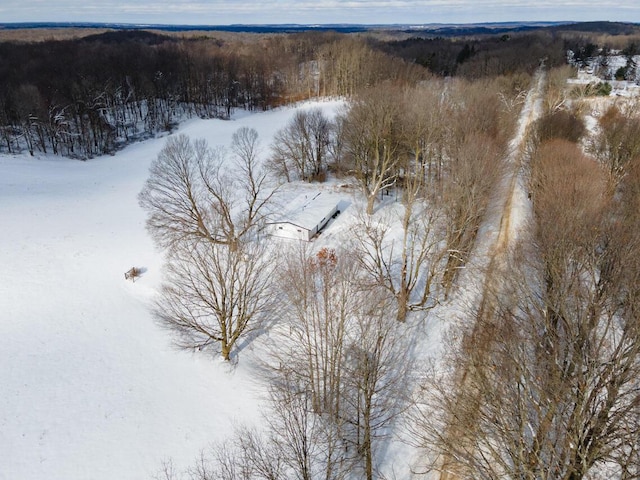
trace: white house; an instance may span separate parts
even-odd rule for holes
[[[342,197],[328,192],[312,192],[314,193],[301,194],[289,203],[285,212],[274,221],[268,224],[270,233],[275,236],[279,237],[309,241],[325,226],[332,217],[339,213],[338,207]]]

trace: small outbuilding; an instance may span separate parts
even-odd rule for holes
[[[286,211],[278,218],[274,221],[269,223],[268,225],[271,235],[279,237],[309,241],[321,231],[329,221],[339,213],[340,196],[327,192],[315,192],[311,194],[301,194],[288,204]]]

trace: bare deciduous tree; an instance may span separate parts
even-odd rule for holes
[[[276,133],[272,147],[273,152],[270,163],[273,170],[288,181],[297,178],[307,181],[322,179],[326,172],[331,131],[331,121],[317,108],[307,111],[302,110],[298,111],[287,125]]]
[[[195,466],[190,469],[189,478],[195,480],[285,480],[287,472],[285,462],[274,439],[251,428],[240,426],[235,429],[233,437],[229,441],[214,445],[208,455],[203,452]]]
[[[640,157],[640,119],[636,116],[623,114],[617,106],[611,106],[599,120],[599,132],[593,140],[590,149],[609,169],[612,180],[616,183],[624,176],[627,164],[636,158]]]
[[[388,206],[392,211],[362,218],[353,231],[359,260],[373,283],[386,288],[397,301],[398,320],[404,321],[408,311],[426,308],[432,296],[432,286],[442,269],[442,260],[444,256],[444,217],[440,206],[434,202],[434,187],[440,180],[441,157],[445,130],[441,121],[441,115],[446,107],[441,92],[429,87],[417,87],[405,92],[402,99],[406,115],[400,119],[401,143],[397,153],[399,176],[397,186],[400,190],[402,209]]]
[[[401,104],[398,91],[388,88],[377,87],[370,90],[354,101],[343,123],[343,137],[345,141],[345,147],[344,151],[353,173],[360,183],[363,192],[367,200],[367,214],[373,214],[376,196],[395,184],[397,176],[399,141],[399,117],[401,110]]]
[[[422,397],[432,407],[418,414],[422,442],[447,459],[444,466],[451,467],[455,478],[570,479],[592,478],[603,467],[619,478],[636,478],[638,471],[637,439],[640,432],[640,382],[640,325],[638,321],[640,265],[638,258],[640,246],[637,222],[618,210],[633,197],[611,197],[605,172],[573,144],[557,140],[539,149],[533,162],[535,231],[532,243],[521,245],[497,291],[487,293],[495,312],[474,335],[466,334],[460,350],[451,357],[453,362],[466,365],[464,387],[451,397],[451,390],[461,385],[454,373],[430,382]],[[443,466],[431,458],[437,468]]]
[[[182,348],[202,348],[212,344],[219,346],[223,359],[229,360],[233,348],[241,337],[248,333],[268,311],[270,303],[270,275],[273,263],[265,247],[257,242],[240,242],[233,247],[203,242],[194,242],[175,247],[172,251],[168,261],[166,280],[155,309],[155,315],[161,323],[175,334],[175,343]]]
[[[363,304],[354,317],[353,334],[346,359],[345,392],[345,408],[347,423],[351,431],[351,441],[355,443],[359,454],[366,479],[371,480],[375,478],[379,465],[376,457],[382,440],[389,437],[388,427],[406,409],[409,399],[405,393],[411,384],[411,359],[407,358],[410,337],[402,324],[395,321],[391,299],[379,290],[365,295]]]
[[[339,265],[335,251],[323,250],[315,256],[310,256],[304,249],[300,249],[300,256],[288,265],[283,291],[292,310],[290,315],[292,337],[303,352],[302,358],[297,358],[302,363],[293,368],[299,373],[305,372],[311,397],[311,404],[314,411],[336,417],[340,409],[340,391],[347,322],[356,307],[357,283],[351,281],[354,271],[351,264],[342,260]],[[288,366],[294,366],[297,355],[287,361]]]
[[[544,99],[544,105],[545,111],[551,113],[562,110],[565,106],[567,102],[569,91],[567,84],[568,79],[576,75],[576,70],[575,66],[565,65],[560,67],[556,67],[549,70],[547,74],[547,90]]]
[[[362,219],[354,226],[353,235],[358,261],[368,276],[368,283],[386,288],[396,300],[398,321],[404,321],[409,311],[419,310],[433,306],[433,294],[434,280],[438,279],[442,273],[447,255],[443,239],[445,230],[444,217],[437,207],[428,204],[424,201],[414,201],[404,205],[404,211],[383,212]],[[400,217],[399,221],[394,214]]]
[[[340,423],[328,416],[314,411],[312,394],[307,388],[306,380],[298,375],[294,377],[290,372],[282,372],[272,384],[271,397],[274,413],[268,417],[269,428],[272,442],[276,445],[280,457],[289,469],[289,474],[286,478],[298,478],[304,480],[312,480],[318,478],[334,478],[338,480],[346,478],[353,464],[345,448],[344,435]]]
[[[443,155],[449,139],[447,123],[442,120],[450,116],[450,102],[446,83],[433,80],[428,83],[405,91],[402,100],[405,113],[400,119],[402,144],[406,153],[400,157],[400,165],[402,178],[400,184],[403,189],[403,201],[409,205],[413,197],[424,197],[429,189],[442,179]]]
[[[161,323],[175,333],[176,343],[184,348],[200,348],[213,344],[219,347],[224,360],[229,360],[232,350],[240,338],[248,332],[267,310],[269,305],[269,276],[273,262],[264,244],[257,241],[254,235],[263,221],[267,205],[274,192],[267,184],[266,176],[257,166],[258,136],[254,129],[242,128],[234,133],[232,141],[235,163],[225,162],[221,152],[209,149],[204,141],[192,141],[184,135],[170,138],[151,168],[151,174],[139,196],[140,204],[150,213],[146,225],[159,245],[168,248],[167,277],[155,310],[155,315]]]
[[[448,160],[446,178],[443,182],[441,200],[447,224],[446,243],[448,252],[448,259],[443,278],[443,285],[447,293],[460,269],[464,266],[472,250],[480,224],[484,215],[494,187],[499,179],[504,159],[504,154],[494,139],[483,135],[469,135],[459,147],[451,152]]]
[[[266,214],[265,207],[275,191],[268,185],[266,175],[257,165],[256,156],[258,143],[256,130],[243,128],[234,134],[232,149],[236,155],[233,162],[226,161],[222,151],[210,149],[204,140],[191,141],[186,135],[171,136],[150,168],[150,176],[139,196],[139,201],[143,208],[148,211],[147,227],[160,246],[168,247],[185,240],[201,240],[214,244],[233,245],[262,222]]]
[[[284,314],[283,334],[295,341],[291,347],[274,354],[278,361],[275,370],[274,384],[286,389],[281,395],[289,396],[295,393],[314,416],[314,428],[320,428],[323,447],[323,475],[332,469],[332,475],[352,469],[359,463],[368,479],[373,477],[376,466],[375,455],[379,441],[383,437],[390,422],[397,417],[406,399],[398,393],[400,383],[408,380],[408,360],[405,356],[406,351],[391,299],[386,291],[378,286],[371,287],[361,283],[362,274],[350,253],[322,250],[316,255],[310,255],[303,248],[286,268],[283,289],[290,310]]]

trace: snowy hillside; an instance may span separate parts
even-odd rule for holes
[[[173,350],[169,335],[153,322],[148,306],[161,279],[162,256],[153,246],[144,228],[144,216],[136,197],[148,175],[149,165],[165,143],[163,138],[132,145],[112,157],[102,157],[86,162],[50,157],[13,156],[0,158],[0,347],[0,453],[0,480],[145,479],[156,475],[163,461],[172,458],[177,470],[186,469],[210,442],[224,437],[235,421],[259,421],[260,386],[252,380],[250,353],[234,369],[215,358]],[[244,125],[257,129],[265,155],[274,133],[296,112],[291,108],[253,115],[241,114],[232,121],[191,120],[176,132],[207,140],[211,146],[229,145],[233,131]],[[133,266],[144,269],[143,275],[134,283],[124,280],[124,272]],[[343,104],[339,100],[318,103],[330,115]],[[308,103],[297,108],[316,106]]]

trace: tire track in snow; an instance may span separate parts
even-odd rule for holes
[[[503,275],[511,260],[511,248],[517,243],[522,227],[529,219],[528,205],[524,208],[520,208],[524,203],[528,203],[527,178],[528,166],[525,161],[526,155],[526,146],[532,126],[540,116],[542,110],[541,105],[544,88],[546,81],[546,75],[542,66],[535,75],[533,85],[526,98],[524,107],[519,118],[518,125],[515,136],[510,142],[506,165],[512,169],[502,190],[503,194],[496,203],[502,204],[500,211],[499,227],[496,238],[487,253],[489,259],[486,271],[481,297],[481,301],[473,334],[478,333],[477,329],[482,327],[484,321],[493,315],[495,308],[492,300],[500,290]]]
[[[496,307],[494,300],[500,291],[501,281],[511,259],[511,248],[517,242],[521,230],[528,218],[528,197],[526,183],[526,146],[531,127],[540,116],[542,110],[541,106],[546,78],[543,64],[535,74],[532,87],[528,93],[518,121],[516,132],[510,142],[505,165],[509,170],[501,189],[502,194],[494,201],[499,212],[499,218],[488,220],[497,222],[499,227],[495,238],[486,243],[476,254],[488,259],[480,296],[480,305],[475,316],[475,323],[469,335],[470,340],[481,335],[485,338],[491,338],[488,333],[496,326],[492,320]],[[461,477],[456,473],[457,467],[454,459],[445,457],[442,462],[440,480],[453,480]],[[459,389],[467,388],[470,376],[474,374],[474,368],[466,363],[459,374]],[[443,434],[455,441],[460,432],[454,428]],[[463,341],[463,348],[475,348],[477,353],[477,345],[471,340]],[[490,345],[484,345],[485,349],[479,352],[483,356]],[[464,346],[468,341],[469,347]]]

